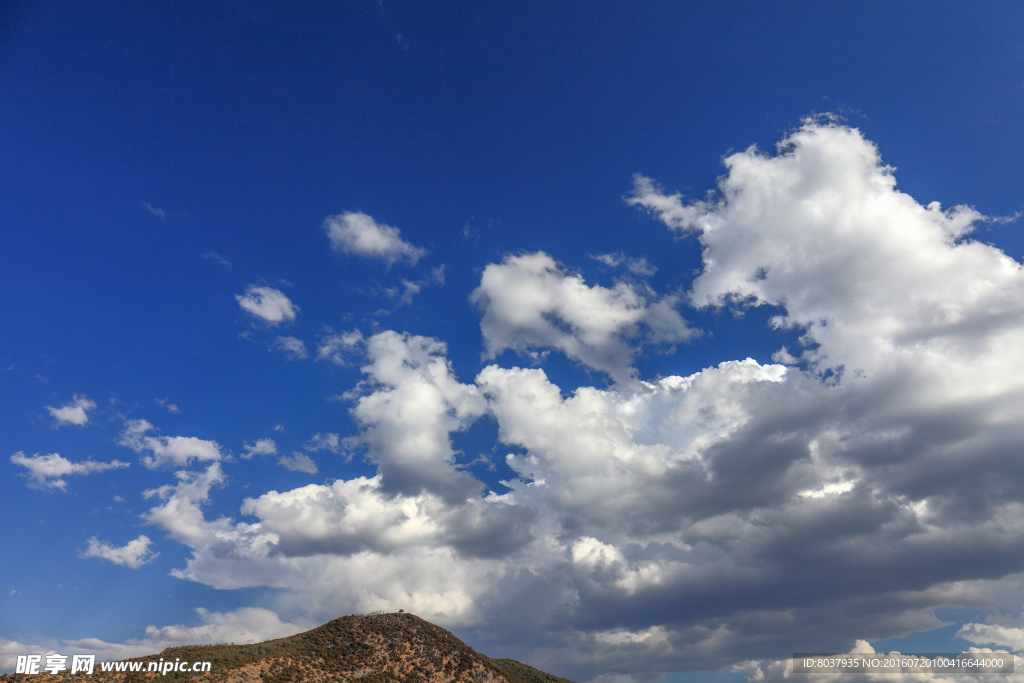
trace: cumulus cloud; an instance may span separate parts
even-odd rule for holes
[[[151,541],[146,535],[140,535],[134,540],[121,547],[116,547],[105,541],[101,541],[95,536],[89,539],[86,549],[80,553],[80,557],[87,558],[98,558],[105,559],[113,563],[133,569],[137,569],[143,565],[148,563],[157,557],[159,553],[154,553],[150,548]]]
[[[659,297],[638,285],[590,286],[543,253],[512,256],[485,269],[473,299],[482,311],[485,352],[492,358],[506,348],[540,358],[550,348],[623,381],[607,386],[561,386],[540,367],[487,366],[471,378],[458,378],[441,340],[392,331],[326,339],[318,358],[363,354],[363,382],[347,394],[358,433],[347,445],[362,448],[376,474],[252,496],[243,503],[239,519],[203,517],[212,488],[224,481],[217,461],[149,494],[161,500],[145,517],[191,548],[192,555],[174,575],[219,588],[275,588],[281,607],[315,621],[347,612],[402,607],[472,636],[482,647],[512,643],[574,678],[656,677],[661,672],[738,666],[755,681],[785,678],[783,659],[798,651],[844,652],[864,637],[887,638],[944,626],[934,611],[941,607],[991,608],[1001,591],[1017,595],[1024,588],[1019,559],[1024,551],[1024,461],[1019,457],[1024,417],[1024,377],[1014,372],[1024,340],[1024,276],[1018,263],[993,247],[970,240],[974,209],[921,204],[896,188],[893,171],[860,132],[829,120],[813,120],[785,138],[773,155],[752,149],[729,156],[716,194],[692,203],[639,177],[630,201],[703,246],[703,267],[684,297]],[[798,329],[802,341],[776,354],[777,362],[726,358],[699,371],[642,380],[630,369],[644,342],[682,340],[690,333],[675,309],[684,303],[712,308],[772,307],[774,327]],[[462,466],[452,436],[491,420],[510,472],[501,492],[490,492]],[[968,624],[960,632],[972,642],[1018,645],[1017,627]]]
[[[464,496],[469,489],[480,490],[477,481],[455,468],[455,457],[449,433],[459,430],[485,412],[486,404],[476,387],[458,382],[445,355],[446,346],[434,339],[386,331],[366,340],[367,365],[362,369],[368,377],[370,391],[356,399],[352,414],[362,428],[359,442],[366,446],[369,458],[378,465],[384,490],[414,494],[424,489],[443,495]]]
[[[346,212],[326,218],[324,225],[332,248],[336,251],[385,261],[389,266],[399,261],[406,261],[413,266],[426,254],[426,250],[402,240],[399,229],[377,222],[370,216],[361,212]]]
[[[242,309],[272,326],[293,322],[296,318],[298,309],[286,295],[279,290],[266,286],[248,285],[244,295],[236,295],[236,299]]]
[[[141,462],[150,469],[167,466],[176,467],[186,466],[193,461],[215,461],[220,459],[222,455],[219,444],[214,441],[200,439],[196,437],[182,437],[152,436],[148,434],[155,429],[146,419],[128,421],[120,436],[118,443],[133,450],[141,456]]]
[[[657,343],[672,343],[690,339],[694,333],[675,309],[674,297],[656,297],[648,291],[626,282],[620,282],[610,289],[586,284],[581,276],[568,273],[546,253],[537,253],[506,257],[501,264],[490,264],[484,270],[479,287],[471,294],[471,301],[484,312],[481,324],[487,358],[494,358],[507,348],[539,359],[545,349],[554,349],[587,366],[608,373],[614,380],[626,380],[634,375],[632,364],[637,342],[645,338]]]
[[[290,359],[297,360],[304,360],[309,356],[304,342],[296,337],[289,336],[277,337],[273,347],[275,350],[279,350],[285,353]]]
[[[214,462],[203,471],[193,472],[183,470],[174,473],[178,482],[147,490],[142,494],[147,498],[157,498],[164,501],[143,515],[144,520],[165,530],[172,538],[196,548],[207,549],[215,545],[219,534],[226,534],[225,539],[232,537],[230,521],[224,518],[209,523],[203,516],[202,506],[208,502],[211,489],[223,485],[226,480],[219,462]]]
[[[526,527],[532,516],[528,510],[514,509],[505,501],[470,498],[451,506],[438,496],[422,492],[414,496],[389,496],[382,490],[380,477],[362,478],[346,481],[337,481],[330,485],[313,485],[283,493],[271,492],[255,499],[247,499],[242,509],[243,513],[259,517],[262,531],[274,534],[278,540],[274,551],[293,558],[324,553],[349,556],[365,552],[372,552],[384,555],[417,547],[441,549],[448,547],[470,556],[504,555],[527,541]]]
[[[970,355],[982,337],[1003,344],[1020,328],[1021,265],[995,247],[968,239],[974,223],[984,217],[972,207],[956,206],[944,211],[937,201],[924,205],[896,189],[894,170],[882,162],[878,149],[857,130],[828,121],[810,120],[779,144],[776,156],[766,155],[753,148],[725,158],[727,174],[720,180],[717,197],[684,205],[680,194],[666,194],[648,179],[638,175],[630,203],[646,208],[676,232],[697,234],[702,244],[704,267],[689,293],[694,305],[705,306],[740,301],[783,308],[774,325],[803,329],[817,345],[804,351],[803,357],[820,368],[844,366],[846,371],[879,372],[897,351],[919,351],[918,358],[938,352],[937,359],[950,344]]]
[[[54,427],[59,427],[67,425],[81,426],[85,426],[89,421],[88,411],[96,408],[96,403],[92,400],[85,396],[75,395],[72,401],[58,408],[47,406],[47,410],[54,419]]]
[[[71,475],[83,475],[115,469],[126,468],[130,464],[116,460],[108,462],[98,462],[90,460],[78,462],[72,462],[56,453],[41,455],[26,456],[23,452],[19,451],[10,457],[12,463],[26,468],[30,486],[38,488],[56,488],[62,491],[66,489],[67,483],[64,477]]]

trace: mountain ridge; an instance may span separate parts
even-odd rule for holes
[[[194,683],[362,683],[573,683],[568,680],[541,671],[511,659],[493,659],[478,653],[445,629],[409,613],[395,612],[381,614],[344,616],[302,633],[259,643],[240,645],[192,645],[168,648],[160,653],[123,660],[127,662],[141,662],[144,670],[150,662],[170,661],[211,662],[211,671],[200,673],[171,671],[163,675],[158,672],[102,672],[97,662],[94,674],[86,679],[100,683],[142,683],[156,679]],[[21,683],[37,679],[36,675],[0,674],[0,683]],[[82,677],[65,671],[45,678],[52,681],[75,680]]]

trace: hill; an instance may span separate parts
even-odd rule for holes
[[[125,660],[129,662],[140,662],[142,671],[102,672],[98,663],[93,674],[84,679],[96,683],[141,683],[155,679],[176,683],[337,683],[353,681],[366,683],[572,683],[512,660],[489,658],[476,652],[449,632],[416,616],[404,612],[377,615],[341,617],[309,631],[284,638],[248,645],[198,645],[169,648],[158,654]],[[172,662],[178,660],[190,662],[211,662],[210,671],[205,673],[170,672],[165,675],[146,671],[149,662]],[[39,676],[20,674],[0,675],[0,683],[26,683],[39,680]],[[43,674],[48,681],[82,680],[82,675],[63,672],[56,675]]]

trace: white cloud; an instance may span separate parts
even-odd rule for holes
[[[202,623],[196,626],[170,625],[159,627],[151,625],[146,627],[144,637],[140,639],[130,639],[123,643],[111,643],[95,638],[64,640],[58,651],[62,654],[97,654],[97,661],[109,661],[156,654],[167,648],[199,644],[248,644],[285,637],[305,630],[309,625],[300,625],[282,621],[276,613],[263,608],[245,607],[228,612],[212,612],[202,608],[196,610]],[[0,651],[4,648],[0,641]],[[40,650],[27,650],[34,653]]]
[[[133,450],[141,456],[141,462],[150,469],[166,466],[178,467],[187,465],[194,460],[201,461],[218,461],[222,456],[219,444],[215,441],[200,439],[196,437],[183,437],[151,436],[147,434],[155,428],[146,419],[127,421],[118,443]]]
[[[385,261],[389,266],[399,261],[406,261],[413,265],[426,254],[426,250],[415,246],[403,240],[398,229],[375,221],[371,216],[360,212],[345,212],[345,213],[328,217],[324,224],[332,248],[336,251]]]
[[[158,398],[154,400],[160,405],[165,407],[169,412],[173,414],[177,414],[181,412],[181,410],[175,403],[170,403],[168,399],[160,399]]]
[[[215,462],[202,472],[179,471],[175,473],[178,483],[144,491],[145,498],[160,498],[163,502],[143,515],[143,519],[148,523],[161,527],[175,539],[196,548],[208,548],[218,540],[227,541],[231,536],[231,523],[223,518],[214,522],[205,521],[201,507],[209,501],[210,490],[214,487],[223,485],[226,480],[219,462]]]
[[[289,336],[277,337],[273,347],[274,349],[283,351],[290,359],[303,360],[309,356],[304,342],[296,337]]]
[[[95,537],[90,538],[86,549],[80,553],[80,557],[87,558],[100,558],[105,559],[113,563],[133,569],[137,569],[143,565],[149,563],[159,555],[150,549],[151,540],[146,536],[142,534],[122,547],[116,547]]]
[[[973,623],[967,623],[957,632],[956,636],[976,645],[991,645],[1008,647],[1017,652],[1024,651],[1024,629],[1018,627]]]
[[[65,491],[67,483],[63,478],[69,475],[83,475],[115,469],[126,468],[130,464],[116,460],[109,462],[98,462],[90,460],[79,462],[72,462],[56,453],[44,455],[27,456],[20,451],[10,456],[11,463],[27,468],[31,486],[42,488],[57,488]]]
[[[53,647],[41,645],[31,645],[25,644],[12,640],[8,640],[0,637],[0,672],[14,672],[16,668],[18,656],[30,654],[35,654],[44,655],[58,653]]]
[[[474,480],[455,469],[455,458],[449,435],[483,414],[486,408],[485,401],[474,386],[459,383],[454,377],[450,365],[445,357],[446,346],[433,339],[388,331],[373,336],[366,341],[367,364],[363,369],[370,379],[372,390],[357,399],[351,413],[363,430],[359,439],[368,449],[368,455],[380,468],[384,489],[414,494],[423,488],[447,495],[462,496],[468,486],[479,489]]]
[[[311,452],[323,451],[327,451],[341,455],[344,451],[343,444],[341,439],[337,433],[317,433],[305,444],[305,449]]]
[[[340,366],[345,366],[350,364],[348,360],[352,352],[360,347],[364,341],[361,331],[357,329],[350,332],[339,334],[329,334],[321,338],[318,344],[316,357],[317,361],[328,359]]]
[[[996,345],[1012,343],[1020,333],[1024,287],[1019,264],[994,247],[967,239],[974,223],[984,217],[971,207],[959,206],[943,211],[936,201],[924,206],[896,189],[893,169],[882,162],[877,148],[854,129],[826,121],[810,120],[779,144],[777,156],[764,155],[752,148],[725,158],[727,173],[720,181],[718,197],[684,205],[680,194],[666,195],[648,179],[638,176],[630,202],[648,209],[675,231],[697,233],[704,249],[704,269],[694,283],[690,297],[697,306],[722,305],[735,300],[784,307],[775,324],[803,329],[820,347],[806,350],[803,357],[821,368],[844,366],[847,372],[877,372],[912,349],[917,357],[949,358],[950,353],[974,355],[981,337]],[[972,368],[970,374],[1003,373],[995,366]]]
[[[287,470],[303,472],[309,474],[317,474],[318,468],[315,462],[306,454],[294,450],[290,456],[282,456],[278,459],[278,463]]]
[[[266,286],[248,285],[244,295],[236,295],[236,299],[243,310],[257,317],[272,326],[293,322],[296,318],[298,309],[284,293],[279,290]]]
[[[592,255],[591,258],[609,267],[615,268],[624,267],[633,274],[639,277],[648,277],[653,275],[657,272],[657,268],[649,263],[645,258],[635,258],[629,257],[620,252],[615,253],[611,253]]]
[[[599,286],[587,286],[581,276],[567,273],[547,253],[537,253],[506,257],[501,264],[490,264],[484,270],[479,287],[472,293],[471,301],[483,311],[481,326],[488,358],[494,358],[507,348],[540,359],[538,350],[553,348],[590,367],[608,373],[614,380],[624,380],[633,376],[632,362],[636,349],[635,342],[647,336],[651,341],[669,343],[687,340],[695,335],[675,309],[676,300],[671,297],[656,298],[648,291],[626,282],[620,282],[610,289]]]
[[[553,662],[573,677],[656,677],[659,672],[741,666],[755,681],[785,679],[784,657],[796,651],[842,651],[868,633],[881,639],[942,627],[935,609],[954,606],[983,610],[1022,590],[1019,559],[1024,549],[1024,462],[1019,456],[1024,420],[1024,377],[1014,371],[1024,342],[1021,266],[994,248],[965,239],[975,211],[920,205],[897,190],[875,147],[854,130],[826,122],[809,122],[768,157],[752,150],[728,157],[718,196],[687,204],[641,177],[632,200],[703,244],[704,267],[686,298],[696,305],[738,309],[755,304],[775,307],[775,326],[795,326],[803,336],[798,348],[776,353],[779,364],[728,359],[690,374],[599,386],[561,386],[540,368],[487,366],[471,382],[458,379],[442,341],[393,331],[324,338],[318,359],[365,352],[364,379],[348,396],[359,434],[347,444],[362,445],[377,474],[252,496],[241,507],[245,521],[202,515],[213,488],[225,480],[217,461],[202,472],[178,472],[177,483],[149,492],[161,500],[145,518],[191,548],[192,555],[174,575],[219,588],[272,587],[281,607],[315,622],[341,613],[400,607],[481,638],[525,648],[540,667]],[[555,350],[618,377],[627,377],[641,342],[680,339],[688,333],[671,297],[657,297],[636,284],[593,288],[540,252],[488,265],[476,294],[488,353]],[[462,467],[452,436],[492,419],[511,474],[503,492],[483,495],[483,485]],[[1018,627],[967,624],[960,633],[974,642],[1019,645]],[[334,441],[314,436],[308,452]]]
[[[213,612],[200,608],[196,609],[203,624],[191,627],[178,625],[160,627],[150,626],[146,627],[146,641],[157,643],[190,644],[199,643],[231,643],[244,644],[260,642],[292,635],[302,630],[299,626],[281,621],[277,614],[269,610],[261,608],[248,607],[224,613]]]
[[[88,411],[96,408],[96,403],[92,400],[85,396],[75,395],[72,401],[58,408],[47,406],[48,411],[55,421],[54,426],[59,427],[67,425],[84,426],[89,423]]]
[[[270,438],[262,438],[252,444],[244,443],[244,451],[240,457],[244,459],[249,459],[256,455],[260,455],[269,456],[277,454],[277,446],[274,440]]]

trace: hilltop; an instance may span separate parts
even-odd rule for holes
[[[475,651],[445,629],[406,612],[342,617],[311,630],[288,637],[249,645],[197,645],[169,648],[158,654],[126,660],[132,662],[183,661],[212,663],[210,673],[169,673],[163,676],[155,672],[101,672],[98,663],[94,674],[86,679],[98,683],[141,683],[155,679],[178,683],[322,683],[360,682],[369,683],[573,683],[566,679],[553,676],[513,660],[489,658]],[[38,680],[39,676],[8,674],[0,676],[1,683],[25,683]],[[71,675],[65,672],[57,675],[43,674],[48,681],[81,680],[82,674]]]

